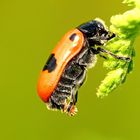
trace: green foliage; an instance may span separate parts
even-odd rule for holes
[[[135,54],[134,46],[134,42],[136,38],[140,33],[140,0],[124,0],[123,3],[127,3],[129,6],[133,6],[133,9],[130,10],[125,12],[125,13],[118,15],[112,16],[110,21],[111,21],[110,31],[116,34],[117,36],[109,42],[108,43],[106,47],[106,49],[107,49],[117,55],[122,56],[128,56],[132,58],[130,62],[125,61],[121,60],[118,60],[110,56],[107,56],[107,60],[104,61],[104,67],[110,70],[105,78],[102,82],[98,89],[97,94],[98,97],[102,97],[107,96],[110,92],[116,88],[124,82],[129,72],[130,73],[133,69],[133,58]]]

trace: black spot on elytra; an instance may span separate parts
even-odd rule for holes
[[[48,70],[48,72],[52,72],[56,67],[57,63],[56,65],[56,59],[54,55],[55,54],[51,54],[45,65],[43,69],[43,71],[46,70]]]
[[[68,38],[72,41],[74,41],[75,37],[76,37],[76,33],[74,33]]]

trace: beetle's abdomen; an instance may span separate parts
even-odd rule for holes
[[[77,96],[78,88],[82,85],[84,81],[86,76],[86,72],[85,68],[80,66],[73,61],[71,62],[70,62],[64,71],[60,79],[56,88],[51,96],[50,95],[49,102],[47,104],[49,109],[59,109],[69,113],[68,109],[71,102],[73,106],[74,105],[75,105],[77,101],[76,96]]]
[[[83,50],[75,57],[68,63],[60,79],[56,88],[51,96],[50,95],[49,101],[47,104],[48,108],[53,109],[59,109],[63,111],[68,113],[69,114],[74,113],[69,109],[72,104],[75,108],[75,105],[77,101],[77,96],[79,87],[84,83],[86,77],[87,69],[88,68],[93,64],[96,62],[96,55],[92,53],[92,52],[86,45]],[[83,63],[78,63],[81,62]]]

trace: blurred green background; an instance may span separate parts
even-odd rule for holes
[[[80,88],[79,95],[79,99],[77,105],[79,111],[77,115],[73,117],[68,116],[59,112],[47,111],[45,104],[41,101],[37,95],[36,88],[37,81],[40,71],[45,63],[48,56],[53,48],[63,35],[70,29],[86,21],[99,17],[106,21],[106,25],[110,25],[109,20],[112,15],[122,13],[128,9],[127,5],[122,5],[121,0],[88,0],[84,1],[80,0],[72,0],[68,1],[62,0],[1,0],[0,3],[0,59],[1,63],[0,70],[0,93],[0,140],[53,140],[57,139],[66,140],[130,140],[136,140],[140,139],[140,92],[139,83],[140,71],[139,60],[140,52],[139,37],[135,43],[137,54],[135,58],[135,67],[133,72],[129,75],[125,84],[120,87],[107,97],[103,99],[98,99],[96,96],[96,90],[107,71],[102,66],[103,59],[99,58],[95,68],[88,71],[88,79],[84,85]]]

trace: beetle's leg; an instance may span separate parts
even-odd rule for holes
[[[75,106],[77,101],[78,95],[78,91],[75,92],[77,93],[73,92],[72,94],[71,101],[68,108],[68,113],[69,111],[70,115],[72,115],[76,114],[77,110],[76,106]]]
[[[78,91],[77,91],[74,97],[74,106],[76,104],[78,97]]]
[[[95,65],[96,61],[96,57],[95,53],[93,53],[88,47],[86,51],[85,50],[83,54],[78,57],[77,62],[80,66],[85,66],[83,67],[91,68]]]
[[[88,54],[88,48],[87,48],[83,50],[82,51],[79,55],[76,61],[77,64],[81,66],[85,66],[86,68],[87,64],[88,63],[83,60],[83,58],[84,56]]]
[[[127,62],[131,61],[131,57],[128,57],[116,55],[113,53],[100,47],[98,47],[97,50],[98,53],[102,52],[112,56],[113,57],[120,60],[129,61]]]
[[[73,89],[70,103],[69,104],[67,110],[68,114],[71,116],[75,115],[77,113],[77,109],[75,105],[76,105],[77,99],[77,97],[78,91],[75,92],[75,89]]]
[[[67,109],[68,114],[72,116],[72,115],[76,114],[77,110],[76,106],[75,106],[77,101],[78,95],[78,89],[84,82],[86,78],[86,70],[84,69],[82,74],[80,75],[79,76],[75,81],[74,84],[75,84],[75,88],[72,89],[71,94],[71,99]]]
[[[107,59],[107,57],[101,54],[100,51],[94,48],[90,48],[90,50],[91,50],[93,54],[99,54],[99,56],[105,59]]]
[[[78,91],[75,92],[75,90],[72,94],[71,98],[71,102],[73,105],[77,105],[76,104],[78,97]]]
[[[105,59],[107,59],[107,57],[101,54],[99,54],[99,56]]]

